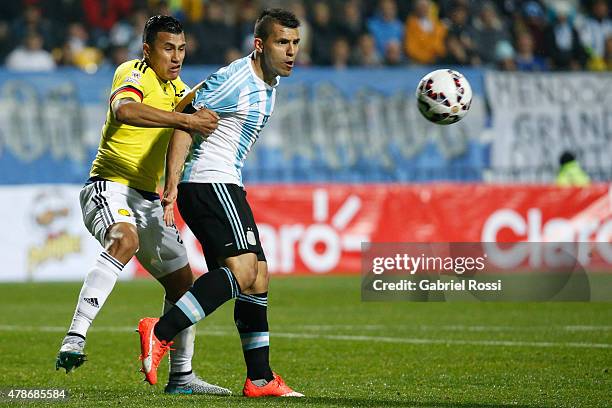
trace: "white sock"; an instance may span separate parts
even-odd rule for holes
[[[80,334],[81,336],[85,337],[90,326],[111,292],[116,282],[118,275],[122,270],[124,265],[106,252],[102,252],[98,257],[94,266],[88,273],[80,292],[77,305],[70,328],[68,332]]]
[[[178,333],[173,340],[174,342],[169,356],[170,360],[170,373],[186,373],[192,371],[192,358],[194,354],[195,331],[196,333],[195,324]],[[166,299],[164,302],[163,314],[170,310],[175,304]]]

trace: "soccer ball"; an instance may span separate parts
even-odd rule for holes
[[[469,83],[465,77],[460,73],[456,71],[448,69],[442,69],[431,72],[421,79],[417,88],[416,93],[418,108],[421,113],[427,120],[440,125],[448,125],[459,121],[466,115],[470,107],[472,100],[472,91]]]

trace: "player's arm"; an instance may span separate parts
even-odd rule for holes
[[[164,208],[164,220],[167,226],[174,226],[174,203],[176,200],[178,192],[178,185],[181,173],[191,145],[192,139],[191,135],[186,132],[179,129],[175,129],[169,143],[166,155],[166,167],[164,193],[162,200],[162,204]]]
[[[218,117],[215,113],[207,110],[203,110],[189,114],[178,112],[169,112],[155,108],[144,103],[125,97],[127,98],[118,98],[113,101],[111,107],[115,119],[121,123],[133,126],[149,128],[174,128],[183,129],[189,131],[196,131],[207,135],[213,132],[217,128]]]

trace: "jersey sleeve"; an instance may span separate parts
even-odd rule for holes
[[[113,89],[112,89],[109,102],[112,104],[113,101],[117,99],[129,98],[141,103],[144,98],[147,79],[145,75],[146,71],[150,68],[143,63],[136,60],[134,63],[128,64],[124,64],[117,69],[113,82]]]
[[[243,84],[247,77],[238,73],[228,73],[226,69],[221,69],[208,77],[196,92],[192,104],[194,108],[198,110],[204,108],[212,110],[221,113],[231,113],[237,111],[240,91]]]

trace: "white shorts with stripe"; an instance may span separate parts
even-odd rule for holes
[[[104,180],[91,182],[81,190],[80,201],[84,223],[89,232],[104,246],[104,238],[109,227],[114,224],[120,222],[130,223],[137,228],[139,240],[139,248],[136,254],[137,259],[146,270],[156,278],[161,278],[185,266],[188,262],[186,250],[180,237],[178,230],[174,227],[167,227],[163,220],[163,209],[159,199],[151,201],[146,199],[136,190],[120,183]]]

